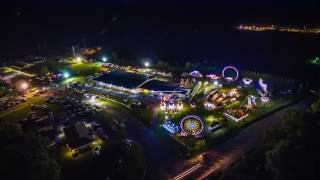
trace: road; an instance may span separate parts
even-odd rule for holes
[[[305,109],[311,102],[310,98],[302,101],[287,108],[281,110],[273,114],[262,119],[243,130],[236,136],[221,144],[216,147],[210,151],[206,152],[212,163],[208,165],[201,164],[201,160],[193,162],[194,164],[186,168],[170,178],[174,179],[206,179],[213,176],[222,171],[239,159],[244,154],[254,147],[262,143],[263,136],[266,131],[267,130],[280,124],[283,116],[287,110],[301,109]]]

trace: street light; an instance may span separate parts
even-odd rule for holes
[[[102,61],[105,62],[107,62],[108,58],[107,60],[107,57],[102,57]]]
[[[150,63],[149,62],[145,62],[144,65],[147,69],[150,65]]]
[[[75,58],[77,59],[76,60],[79,62],[81,61],[81,57],[79,56]]]
[[[69,78],[70,76],[71,75],[67,72],[64,72],[63,75],[64,78]]]
[[[29,86],[27,82],[23,82],[23,84],[22,82],[20,86],[23,91],[25,91]]]

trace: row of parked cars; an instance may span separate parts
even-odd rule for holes
[[[1,98],[0,101],[0,111],[2,111],[17,105],[21,104],[21,103],[26,101],[27,99],[27,98],[22,96],[15,98],[10,96],[10,97]]]

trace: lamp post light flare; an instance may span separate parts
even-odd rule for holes
[[[25,91],[29,86],[27,82],[23,82],[20,86],[22,90],[24,90]]]
[[[146,68],[150,67],[150,63],[149,62],[145,62],[144,65]]]

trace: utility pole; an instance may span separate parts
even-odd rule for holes
[[[74,58],[76,57],[75,53],[75,49],[74,46],[72,46],[72,50]]]

